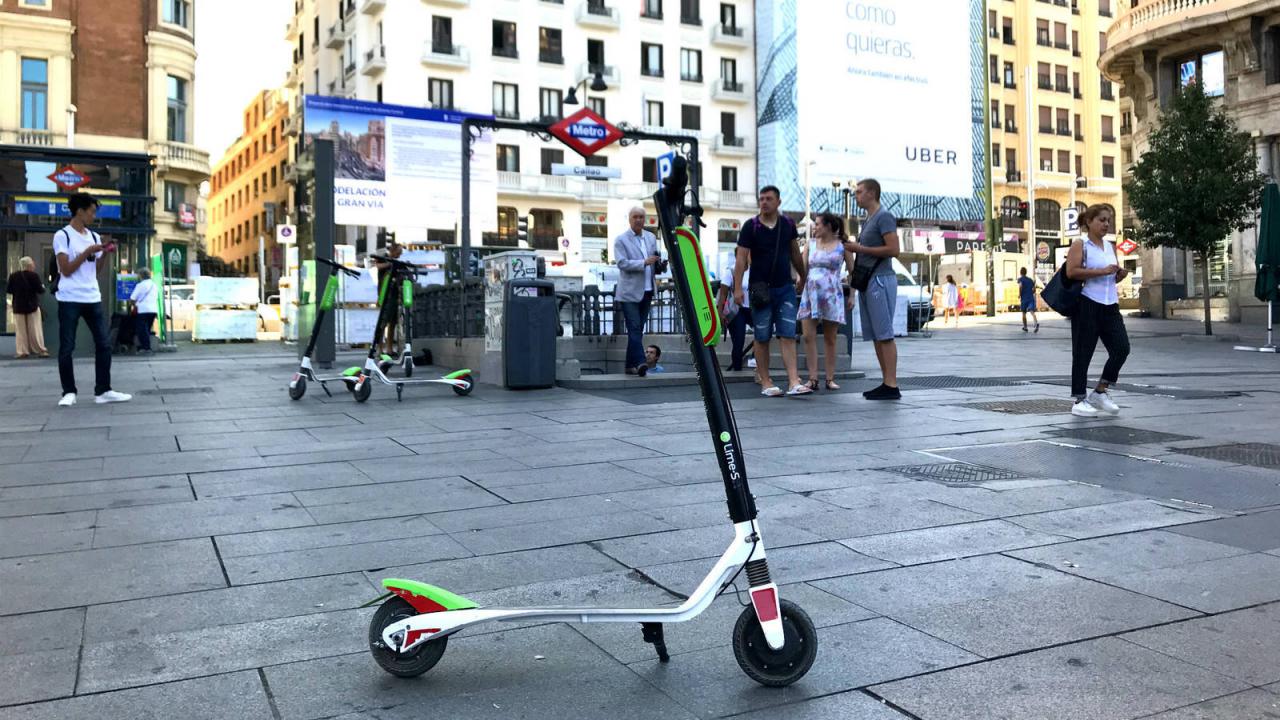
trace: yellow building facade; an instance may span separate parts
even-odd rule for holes
[[[1105,50],[1106,32],[1116,15],[1119,0],[987,0],[988,47],[993,205],[999,208],[1005,230],[1033,243],[1043,264],[1051,264],[1070,238],[1062,210],[1073,206],[1082,209],[1098,202],[1115,207],[1117,227],[1123,223],[1121,170],[1119,87],[1103,77],[1098,68],[1099,54]],[[1136,289],[1125,288],[1121,294],[1136,294]],[[1136,268],[1136,255],[1125,265]],[[1018,217],[1024,206],[1027,219]]]
[[[277,246],[275,225],[285,223],[290,187],[284,179],[290,150],[286,135],[289,116],[289,94],[287,90],[267,90],[259,93],[243,112],[243,133],[216,164],[211,178],[208,208],[207,252],[224,260],[245,275],[256,276],[264,272],[268,288],[275,288],[284,264],[283,248]],[[258,249],[260,236],[264,242],[264,269],[259,266]]]

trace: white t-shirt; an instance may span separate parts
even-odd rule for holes
[[[97,278],[97,260],[103,254],[99,251],[94,258],[85,260],[70,276],[64,275],[59,278],[56,299],[63,302],[90,303],[101,303],[101,294]],[[53,241],[54,255],[65,254],[69,262],[73,261],[88,247],[98,242],[96,234],[88,230],[83,234],[74,229],[70,224],[55,233]]]
[[[138,314],[158,314],[158,306],[157,287],[153,280],[148,278],[137,283],[130,297],[137,307]]]

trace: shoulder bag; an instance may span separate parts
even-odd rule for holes
[[[1067,265],[1065,261],[1063,264],[1041,291],[1041,297],[1049,307],[1063,316],[1072,317],[1077,311],[1083,287],[1083,281],[1072,281],[1066,274]]]

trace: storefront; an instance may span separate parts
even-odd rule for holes
[[[0,146],[0,265],[0,277],[6,277],[19,268],[19,259],[25,256],[34,259],[39,274],[48,282],[53,261],[53,235],[70,221],[70,213],[66,203],[71,192],[87,192],[100,200],[95,229],[105,242],[116,242],[119,252],[110,255],[111,268],[102,268],[99,277],[104,299],[115,298],[116,273],[137,269],[155,249],[150,246],[154,232],[151,182],[152,160],[148,155],[27,146]],[[8,295],[2,335],[12,335],[15,330]],[[46,340],[50,339],[50,305],[45,305]]]

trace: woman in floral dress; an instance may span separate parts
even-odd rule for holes
[[[807,282],[798,291],[801,296],[798,319],[802,320],[810,388],[816,391],[818,387],[817,326],[821,320],[825,354],[825,386],[827,390],[838,390],[840,386],[835,383],[836,343],[838,331],[845,322],[845,299],[842,289],[842,269],[852,269],[854,260],[853,255],[843,249],[843,243],[846,238],[842,219],[834,213],[823,213],[817,219],[809,245]]]

